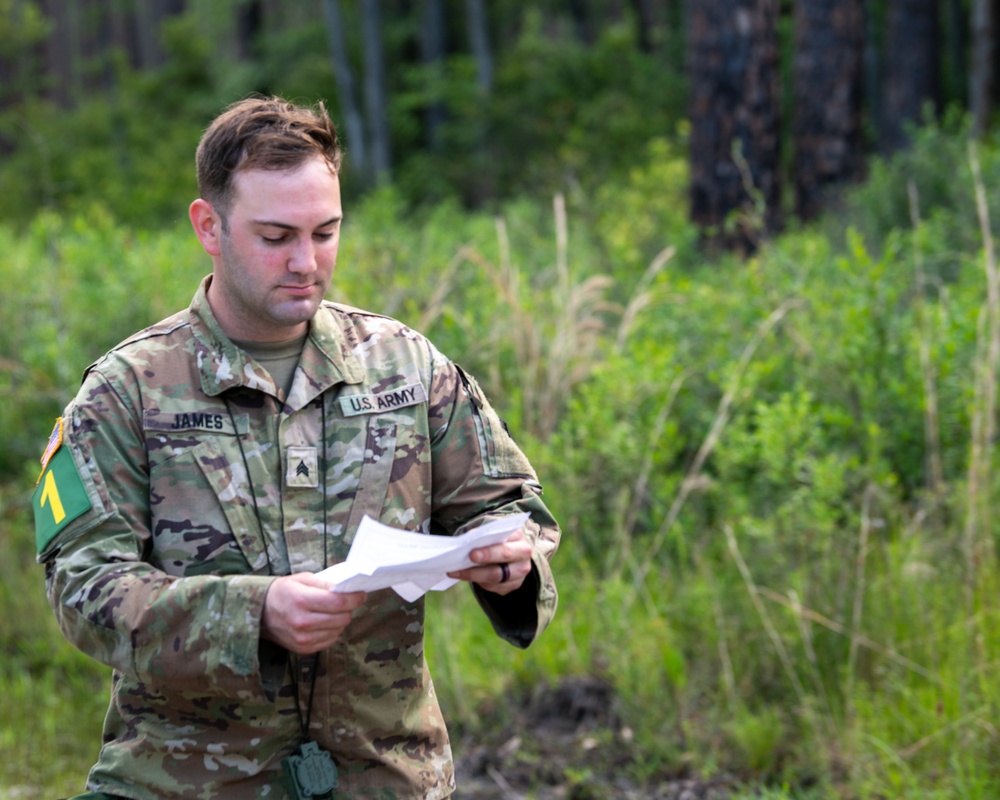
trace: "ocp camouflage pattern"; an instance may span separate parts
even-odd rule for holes
[[[389,318],[325,302],[315,316],[287,398],[264,369],[223,335],[206,301],[207,277],[189,308],[127,339],[87,370],[81,390],[65,411],[66,442],[92,505],[43,548],[48,595],[64,633],[79,649],[113,668],[113,687],[100,756],[89,777],[88,789],[131,798],[286,798],[280,762],[300,743],[299,709],[308,706],[310,664],[259,638],[263,600],[273,576],[320,568],[344,559],[362,515],[420,534],[456,534],[501,515],[530,511],[527,533],[534,545],[533,570],[523,587],[506,598],[473,589],[498,635],[521,648],[530,644],[552,619],[558,598],[548,561],[558,545],[559,529],[542,502],[536,475],[475,383],[420,335]],[[456,788],[449,741],[424,657],[424,607],[387,590],[371,593],[337,645],[319,654],[310,736],[333,755],[339,774],[338,798],[440,798]]]

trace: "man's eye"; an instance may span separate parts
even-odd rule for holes
[[[280,244],[286,241],[287,236],[283,235],[279,235],[281,236],[273,237],[263,236],[261,237],[264,242],[273,245]]]

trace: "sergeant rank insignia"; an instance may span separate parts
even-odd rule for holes
[[[286,477],[286,485],[291,488],[318,488],[318,451],[316,447],[305,447],[289,446],[286,453],[287,464]]]

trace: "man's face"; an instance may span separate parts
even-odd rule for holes
[[[213,256],[214,269],[208,297],[212,308],[224,331],[233,339],[251,341],[280,341],[303,334],[330,286],[337,257],[342,210],[339,180],[322,158],[316,157],[291,170],[251,170],[238,172],[234,177],[234,194],[224,230],[220,218],[216,227],[218,247]]]

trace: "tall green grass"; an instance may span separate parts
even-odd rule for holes
[[[960,133],[927,129],[905,159],[874,168],[872,182],[849,199],[838,223],[787,232],[749,261],[699,262],[695,234],[683,220],[684,161],[663,143],[650,146],[647,168],[592,198],[569,193],[549,206],[515,203],[496,215],[471,215],[447,204],[414,220],[388,190],[350,209],[334,296],[395,314],[427,333],[450,355],[478,373],[538,469],[566,538],[555,565],[562,598],[556,623],[525,653],[500,645],[465,592],[431,598],[428,652],[445,712],[462,737],[489,737],[488,725],[516,722],[517,701],[565,678],[597,675],[615,688],[621,727],[594,738],[564,779],[574,786],[611,750],[623,746],[631,757],[615,768],[645,781],[680,774],[728,774],[745,782],[747,797],[990,798],[1000,794],[998,530],[991,513],[998,491],[994,452],[998,342],[996,267],[990,244],[1000,217],[1000,154],[991,142],[970,153]],[[4,281],[0,359],[4,548],[1,643],[6,682],[0,787],[40,786],[34,797],[67,791],[66,775],[83,776],[96,751],[104,674],[62,644],[41,595],[41,570],[32,565],[27,497],[46,433],[84,365],[130,331],[185,304],[207,264],[184,226],[154,235],[134,234],[97,212],[74,219],[40,217],[28,231],[0,230]],[[924,152],[924,171],[910,170]]]
[[[106,708],[110,671],[74,651],[62,638],[43,593],[41,568],[34,565],[34,540],[26,499],[29,483],[14,481],[0,487],[0,545],[5,556],[0,561],[0,679],[4,688],[0,695],[0,751],[3,755],[0,771],[0,799],[39,800],[71,796],[81,791],[89,764],[95,760],[100,746],[102,717]]]

